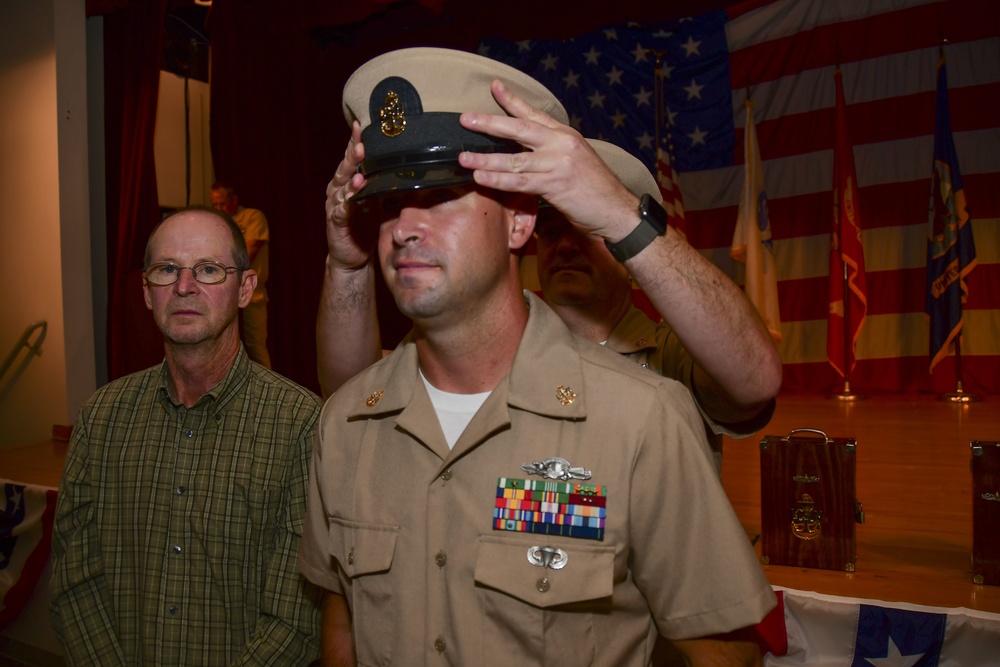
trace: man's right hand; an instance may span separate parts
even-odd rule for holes
[[[326,227],[329,258],[333,268],[350,270],[363,268],[370,263],[372,245],[367,241],[374,237],[351,229],[351,217],[354,206],[350,200],[366,183],[365,177],[356,170],[364,158],[364,147],[361,141],[361,132],[360,125],[356,120],[352,126],[351,138],[345,150],[344,156],[327,187],[326,214],[327,223]]]

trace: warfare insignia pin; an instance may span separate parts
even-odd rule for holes
[[[578,395],[568,387],[564,386],[558,386],[556,390],[556,397],[563,406],[566,406],[572,404],[577,396]]]
[[[390,90],[385,98],[384,105],[379,111],[380,124],[380,128],[383,135],[391,138],[399,135],[406,129],[406,119],[403,107],[396,92]]]
[[[377,390],[368,397],[365,402],[368,407],[372,407],[376,405],[385,393],[381,390]]]
[[[566,481],[570,479],[590,479],[592,476],[592,472],[581,467],[574,467],[565,459],[557,457],[549,457],[540,462],[535,462],[522,464],[521,469],[530,474],[536,474],[546,479]]]

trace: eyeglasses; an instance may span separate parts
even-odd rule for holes
[[[237,267],[228,267],[219,262],[210,261],[197,262],[193,267],[184,267],[169,263],[158,263],[152,264],[144,270],[144,275],[147,282],[157,286],[166,286],[174,284],[178,279],[183,269],[190,269],[195,280],[203,284],[218,284],[224,282],[229,272],[238,271]]]

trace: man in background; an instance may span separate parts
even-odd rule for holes
[[[306,665],[319,655],[317,594],[295,570],[306,502],[309,461],[320,408],[315,395],[249,360],[239,339],[237,313],[250,302],[256,281],[240,231],[225,214],[209,209],[184,210],[165,219],[149,236],[143,270],[145,302],[164,338],[165,359],[161,365],[123,377],[101,388],[83,408],[73,430],[59,492],[54,526],[51,617],[69,664],[106,667],[132,665]]]
[[[242,310],[242,331],[244,344],[251,359],[270,369],[271,361],[267,347],[267,309],[268,297],[266,288],[269,266],[269,231],[266,217],[261,210],[240,206],[238,195],[234,188],[222,182],[216,182],[211,188],[210,194],[213,207],[230,215],[244,236],[251,265],[258,278],[257,285],[250,304]]]

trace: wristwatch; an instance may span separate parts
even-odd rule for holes
[[[667,226],[667,214],[663,207],[648,193],[642,195],[638,208],[640,220],[638,226],[623,239],[617,243],[609,243],[605,241],[606,246],[614,258],[622,263],[633,257],[645,248],[656,238],[665,234]]]

